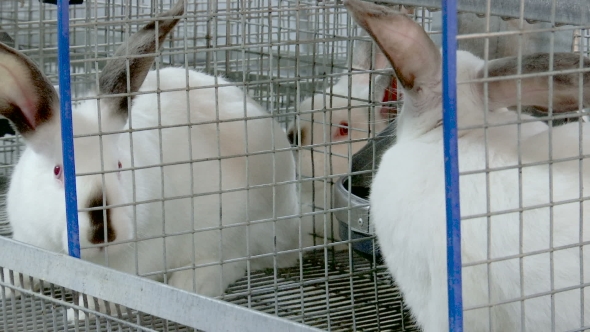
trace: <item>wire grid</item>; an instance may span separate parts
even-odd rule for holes
[[[587,239],[585,233],[587,194],[584,189],[586,148],[587,143],[585,117],[589,113],[584,109],[563,113],[541,110],[533,110],[516,104],[511,111],[519,114],[504,116],[485,111],[482,117],[471,118],[461,106],[465,85],[473,85],[473,78],[460,72],[465,69],[458,58],[458,130],[461,195],[461,219],[464,322],[466,330],[504,331],[586,331],[590,325],[587,298]],[[534,26],[528,28],[530,35],[524,35],[513,44],[514,56],[528,55],[525,37],[533,39],[545,33],[544,51],[551,54],[574,51],[576,55],[588,56],[587,31],[571,26],[558,28],[551,26],[551,32]],[[581,75],[572,75],[586,86],[576,90],[576,98],[587,100],[587,63],[569,70]],[[573,32],[574,42],[572,49],[560,49],[563,39],[557,32]],[[525,81],[526,75],[510,75],[523,81],[518,85],[518,99],[534,83]],[[425,317],[433,311],[423,310],[418,323],[431,328],[436,320]],[[558,87],[557,78],[549,84],[549,101],[557,95]],[[556,68],[530,75],[548,77],[559,74]],[[545,121],[548,126],[541,129],[533,123]],[[524,112],[533,112],[539,119],[529,118]],[[531,62],[523,61],[523,68],[531,69]],[[560,130],[560,126],[569,126],[570,133]],[[576,147],[566,152],[568,143]],[[415,218],[419,219],[433,214],[422,214]],[[554,143],[543,144],[545,138]],[[428,201],[432,196],[419,197]],[[488,105],[484,97],[484,111]],[[477,82],[490,80],[477,78]],[[485,33],[480,38],[492,35]]]
[[[24,280],[28,277],[11,270],[0,270],[0,293],[3,300],[2,305],[2,313],[0,321],[0,330],[5,331],[120,331],[174,331],[185,332],[197,330],[118,305],[113,308],[117,312],[110,312],[111,308],[107,302],[96,300],[98,305],[108,309],[105,314],[79,306],[74,302],[74,292],[61,286],[49,283],[42,283],[40,290],[33,290],[24,285]],[[82,319],[76,321],[67,319],[76,315]],[[83,301],[95,301],[90,297],[84,297]]]
[[[247,84],[246,88],[255,99],[271,109],[285,110],[292,109],[299,98],[296,94],[295,73],[299,74],[300,91],[313,90],[308,86],[318,73],[344,70],[346,60],[349,24],[345,12],[334,4],[318,4],[312,0],[308,2],[255,0],[251,1],[201,1],[190,3],[187,11],[189,25],[186,29],[181,25],[172,32],[161,60],[163,64],[187,65],[209,73],[224,75],[237,83]],[[149,18],[169,7],[174,1],[164,0],[155,2],[148,0],[127,1],[119,0],[86,1],[83,5],[71,6],[71,37],[72,84],[74,94],[84,93],[96,85],[92,73],[101,69],[105,62],[92,60],[107,58],[125,37],[124,30],[127,23],[133,32]],[[26,0],[23,8],[17,1],[5,1],[0,6],[3,30],[14,39],[17,46],[41,66],[46,74],[56,83],[57,61],[56,36],[56,6],[32,0]]]
[[[313,326],[328,331],[348,331],[352,330],[373,331],[419,331],[403,304],[402,298],[385,267],[381,265],[376,266],[366,259],[353,252],[351,256],[346,252],[341,251],[330,257],[327,262],[322,252],[306,256],[303,262],[303,278],[299,277],[299,267],[280,270],[278,287],[280,294],[277,300],[274,293],[265,288],[264,284],[273,280],[272,273],[260,271],[252,277],[261,285],[259,294],[255,294],[249,307],[261,311]],[[231,302],[246,306],[249,300],[247,296],[238,294],[247,288],[245,279],[229,287],[224,299]],[[323,276],[326,265],[330,270],[328,277]],[[303,284],[303,290],[299,287]]]
[[[350,52],[350,24],[341,6],[331,3],[284,1],[271,2],[261,1],[217,2],[189,4],[188,15],[191,25],[187,30],[182,22],[167,40],[160,65],[187,65],[207,73],[222,74],[249,92],[251,96],[278,116],[296,111],[299,100],[324,90],[326,77],[347,69]],[[231,285],[223,298],[228,301],[323,328],[334,330],[375,330],[412,331],[416,329],[403,309],[401,298],[382,265],[375,266],[347,250],[343,252],[322,251],[306,255],[299,267],[255,272]],[[151,1],[94,1],[72,10],[72,84],[75,96],[95,86],[95,71],[102,69],[104,62],[94,60],[106,58],[125,37],[124,27],[127,22],[135,31],[142,23],[138,20],[148,18],[168,7],[173,1],[162,1],[153,6]],[[1,28],[15,39],[17,46],[38,63],[54,82],[56,82],[55,7],[27,0],[25,10],[19,9],[17,2],[3,2],[0,6]],[[588,32],[582,28],[579,39],[582,49],[588,50]],[[288,126],[287,117],[279,117]],[[16,159],[7,159],[9,166]]]
[[[241,280],[228,288],[226,300],[233,303],[319,328],[323,330],[338,331],[362,330],[369,331],[418,331],[410,316],[402,306],[401,295],[392,285],[392,280],[384,267],[375,268],[364,258],[354,257],[355,269],[353,276],[354,287],[358,290],[355,294],[350,292],[349,258],[342,254],[335,257],[333,270],[330,282],[330,310],[326,309],[322,282],[318,286],[317,277],[321,275],[324,263],[322,255],[311,255],[304,261],[305,271],[304,303],[300,305],[299,272],[297,268],[283,269],[279,274],[279,286],[281,293],[277,303],[273,292],[267,289],[254,296],[253,304],[248,304],[249,300],[245,295],[236,295],[247,289],[246,280]],[[84,301],[98,301],[98,307],[109,308],[100,313],[95,310],[76,306],[74,299],[75,292],[58,285],[44,283],[41,290],[32,290],[22,282],[28,277],[10,270],[4,270],[0,284],[3,299],[0,326],[5,331],[188,331],[196,331],[195,329],[118,305],[113,307],[102,301],[87,296]],[[263,284],[273,278],[273,274],[258,270],[252,277],[256,284]],[[68,317],[76,314],[74,307],[87,314],[78,321],[68,321]],[[21,292],[19,296],[13,299],[15,292]]]
[[[574,46],[573,50],[576,52],[581,51],[587,57],[590,53],[590,30],[588,29],[579,29],[574,32]]]
[[[297,1],[218,1],[189,3],[185,22],[181,22],[167,40],[158,66],[184,66],[212,74],[225,76],[276,115],[287,127],[292,116],[280,116],[296,112],[299,100],[324,89],[326,75],[334,75],[347,69],[351,40],[349,34],[353,29],[341,4]],[[357,330],[404,331],[415,330],[399,294],[382,265],[375,265],[348,250],[338,252],[321,250],[304,256],[299,266],[283,269],[254,272],[233,284],[222,297],[224,300],[322,328],[337,331]],[[70,7],[71,27],[72,90],[75,105],[86,92],[96,86],[96,72],[102,69],[104,61],[125,38],[125,29],[127,25],[134,31],[152,17],[170,6],[174,1],[96,1]],[[19,2],[1,2],[0,7],[0,26],[14,41],[14,45],[37,63],[53,82],[57,82],[56,15],[55,6],[27,0],[22,8]],[[25,322],[36,312],[36,321],[55,324],[47,330],[61,329],[63,310],[42,312],[52,302],[38,295],[38,304],[28,306],[25,300],[8,302],[11,308],[25,308],[14,317],[17,311],[5,309],[4,322],[26,330],[37,328]],[[138,323],[143,320],[157,321],[149,327],[161,331],[165,325],[159,318],[128,315],[120,318]],[[61,293],[50,285],[49,289],[69,303],[71,296],[67,290]],[[13,148],[17,156],[7,161],[8,166],[13,166],[22,146],[18,140]],[[115,330],[129,328],[123,323],[113,325],[106,330]],[[10,230],[6,226],[1,232],[8,236]],[[90,322],[89,330],[95,329],[95,323]],[[60,302],[59,307],[66,309],[68,305]],[[167,326],[172,330],[183,328]]]

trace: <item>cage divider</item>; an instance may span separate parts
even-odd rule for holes
[[[76,184],[75,173],[75,164],[72,117],[71,87],[70,70],[69,39],[69,9],[67,0],[59,0],[57,6],[58,12],[57,21],[58,35],[58,60],[60,108],[63,167],[64,187],[66,207],[68,250],[69,255],[80,259],[80,249]]]
[[[449,331],[456,332],[463,332],[462,288],[461,271],[461,226],[458,159],[457,122],[456,62],[457,44],[457,7],[456,0],[444,0],[442,6],[443,23],[442,40],[443,44],[442,69],[443,115],[443,130],[445,179],[447,250],[447,266]]]

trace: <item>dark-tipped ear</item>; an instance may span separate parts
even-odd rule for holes
[[[133,35],[115,51],[114,59],[108,61],[101,74],[99,80],[99,88],[101,94],[119,94],[132,92],[136,92],[143,83],[154,61],[157,52],[156,45],[161,46],[168,33],[176,26],[184,12],[185,0],[180,0],[168,11],[160,14],[157,21],[151,22]],[[103,99],[109,109],[115,112],[125,123],[128,115],[128,102],[133,98],[125,96]],[[129,61],[129,85],[130,89],[127,88],[127,61]]]
[[[393,67],[400,82],[405,90],[412,90],[416,83],[423,83],[439,80],[440,72],[441,55],[438,49],[427,35],[423,28],[405,15],[394,11],[390,8],[359,0],[346,0],[345,5],[357,23],[370,34],[379,46]]]
[[[521,78],[521,104],[545,109],[549,108],[549,96],[552,95],[552,107],[555,112],[567,112],[579,109],[580,83],[582,84],[582,107],[590,106],[590,72],[586,71],[581,73],[561,73],[551,76],[547,75]],[[489,108],[494,109],[504,107],[517,106],[518,102],[517,85],[517,79],[509,79],[489,82],[488,87]],[[590,68],[590,59],[573,53],[554,53],[552,70],[555,72],[587,68]],[[537,53],[521,57],[521,74],[547,73],[550,69],[550,55],[546,53]],[[518,57],[510,57],[495,60],[488,62],[488,77],[493,78],[518,74]],[[484,77],[483,67],[478,76],[480,78]],[[553,87],[550,91],[549,81],[553,80]]]
[[[0,114],[9,119],[18,131],[28,142],[32,147],[37,148],[35,142],[41,143],[50,141],[45,137],[39,137],[38,128],[49,123],[59,124],[59,100],[56,90],[47,78],[30,59],[20,52],[0,43]],[[44,133],[57,135],[58,127],[43,131]]]

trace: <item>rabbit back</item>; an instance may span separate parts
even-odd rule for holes
[[[551,292],[551,270],[554,271],[554,290],[572,287],[580,283],[580,247],[564,248],[553,253],[553,268],[548,250],[552,247],[566,246],[580,241],[580,202],[554,206],[551,222],[549,186],[549,165],[522,168],[522,186],[519,185],[519,172],[518,168],[491,172],[487,183],[485,173],[464,175],[460,178],[461,216],[475,216],[462,221],[462,251],[464,307],[468,309],[492,303],[514,302],[494,306],[489,312],[487,307],[465,311],[465,325],[471,331],[488,331],[489,319],[494,320],[493,331],[519,330],[521,321],[519,297]],[[409,141],[398,143],[386,152],[372,186],[372,215],[381,248],[388,266],[418,321],[422,322],[424,331],[438,331],[447,324],[446,245],[443,154],[442,145],[428,143],[426,136],[424,141]],[[580,320],[580,289],[556,293],[555,298],[556,326],[558,331],[573,328]],[[488,145],[490,168],[512,166],[517,162],[517,150],[508,151],[500,138],[515,135],[516,125],[510,130],[490,129]],[[547,295],[525,301],[527,331],[544,331],[550,329],[551,297]],[[480,136],[470,139],[464,137],[459,142],[460,171],[480,169],[485,160],[477,157],[485,148]],[[579,194],[579,182],[576,173],[554,171],[553,176],[553,201],[574,200]],[[519,191],[522,196],[522,207],[541,207],[522,212],[522,227],[519,210]],[[522,235],[522,247],[524,276],[522,285],[519,255]],[[513,257],[491,263],[489,272],[486,260]],[[412,177],[407,174],[428,174],[428,176]],[[588,204],[584,203],[581,211],[588,212]],[[489,195],[489,212],[495,214],[487,219]],[[590,260],[585,259],[582,265],[586,268]],[[588,236],[585,231],[581,238],[587,241]],[[431,136],[443,135],[439,130]],[[550,244],[551,231],[554,235]]]
[[[139,202],[133,212],[137,221],[140,273],[176,268],[193,264],[208,264],[235,258],[271,253],[277,250],[294,249],[298,242],[298,219],[283,218],[275,223],[271,219],[297,215],[297,200],[295,184],[274,185],[293,179],[295,172],[293,159],[286,136],[276,121],[253,101],[245,98],[242,91],[225,80],[182,68],[167,68],[162,70],[149,72],[139,92],[154,92],[158,86],[160,93],[140,94],[135,98],[127,128],[133,129],[131,135],[121,135],[119,145],[124,166],[135,169],[121,172],[129,201]],[[252,261],[252,268],[272,267],[272,259],[266,258]],[[111,262],[124,271],[127,259]],[[240,261],[233,270],[245,272],[245,261]],[[295,263],[291,254],[288,259],[279,261],[280,266]],[[166,238],[157,238],[163,233],[177,235]],[[214,88],[215,83],[228,86]],[[246,115],[257,119],[243,120]],[[130,246],[128,256],[135,251]],[[218,290],[210,295],[219,295]]]

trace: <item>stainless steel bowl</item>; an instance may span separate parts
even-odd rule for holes
[[[353,155],[351,170],[354,175],[341,177],[333,186],[333,205],[336,218],[339,224],[340,236],[342,240],[350,240],[353,250],[370,260],[374,258],[379,262],[381,257],[370,216],[368,196],[374,172],[375,172],[383,154],[390,146],[396,142],[396,123],[394,121],[375,137],[370,139],[366,145]],[[349,192],[349,178],[351,183]]]
[[[382,260],[376,241],[373,227],[371,223],[368,197],[369,189],[365,187],[351,187],[351,192],[348,191],[348,182],[349,176],[341,177],[335,184],[333,191],[333,206],[335,210],[334,214],[339,224],[339,233],[341,239],[345,241],[350,240],[352,248],[354,251],[370,260],[374,258],[378,261]]]

